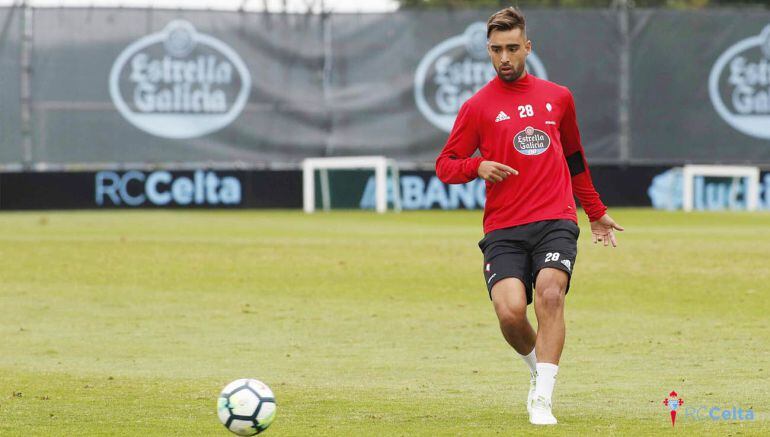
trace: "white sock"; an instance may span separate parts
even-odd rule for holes
[[[536,368],[537,369],[535,397],[543,397],[549,401],[552,399],[552,395],[555,383],[556,376],[558,372],[558,365],[547,363],[537,363]]]
[[[532,375],[535,375],[537,371],[537,361],[535,353],[535,348],[533,348],[533,350],[527,355],[520,355],[521,357],[528,366]]]

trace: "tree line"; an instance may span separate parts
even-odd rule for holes
[[[491,8],[500,8],[517,5],[523,8],[532,7],[540,7],[603,8],[615,6],[625,3],[632,7],[645,8],[701,9],[711,7],[762,7],[770,9],[770,0],[518,0],[514,1],[494,0],[398,0],[401,8],[406,9],[437,8],[478,8],[482,9]]]

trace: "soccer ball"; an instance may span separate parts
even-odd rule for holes
[[[218,399],[217,410],[219,418],[226,428],[237,435],[246,436],[256,435],[268,428],[275,418],[276,408],[276,402],[272,391],[266,384],[254,379],[238,379],[228,384],[222,391]]]

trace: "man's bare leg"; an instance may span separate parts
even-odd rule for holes
[[[569,279],[567,274],[560,270],[552,268],[544,268],[539,272],[536,280],[535,301],[535,310],[538,322],[538,329],[536,341],[536,354],[538,358],[536,389],[530,412],[530,423],[544,425],[556,424],[556,420],[551,411],[551,400],[556,376],[558,372],[558,365],[565,341],[564,300]]]
[[[564,305],[566,291],[569,279],[566,273],[560,270],[552,268],[544,268],[539,272],[536,282],[535,300],[534,304],[538,323],[536,351],[538,361],[558,365],[565,341]]]
[[[528,321],[526,311],[527,307],[525,287],[521,280],[514,278],[505,278],[496,283],[491,291],[491,295],[495,311],[497,315],[502,333],[506,341],[521,355],[525,356],[531,353],[535,347],[536,335],[534,330]]]
[[[535,349],[536,335],[527,318],[527,307],[525,287],[521,280],[514,278],[505,278],[496,283],[493,287],[491,293],[493,304],[500,324],[500,328],[505,339],[518,353],[527,365],[530,371],[530,386],[527,398],[527,410],[530,411],[530,405],[535,394],[536,384],[536,373],[537,359]]]

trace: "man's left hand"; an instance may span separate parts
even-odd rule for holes
[[[605,247],[611,243],[613,248],[617,246],[617,242],[614,234],[614,230],[620,231],[624,231],[624,228],[615,222],[608,214],[604,214],[599,220],[590,223],[593,241],[594,245],[598,242],[603,242]]]

